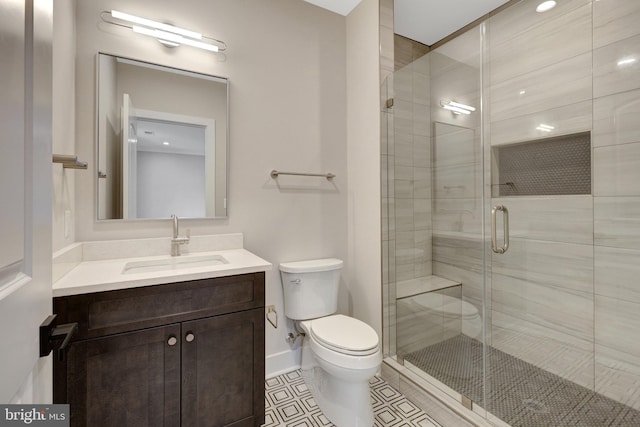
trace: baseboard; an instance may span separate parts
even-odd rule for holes
[[[265,376],[267,379],[286,373],[293,371],[300,368],[301,354],[300,348],[295,348],[297,349],[290,350],[270,355],[266,357]]]

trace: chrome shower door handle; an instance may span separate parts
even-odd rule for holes
[[[509,216],[508,209],[502,205],[498,205],[493,207],[491,213],[491,244],[493,252],[500,254],[504,254],[508,250],[509,246]],[[497,211],[503,211],[503,245],[500,247],[497,246],[497,242],[496,219]]]

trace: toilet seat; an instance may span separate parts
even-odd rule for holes
[[[319,344],[331,350],[342,354],[354,356],[364,356],[375,354],[378,350],[379,341],[378,336],[374,329],[367,324],[357,319],[339,314],[312,320],[309,324],[309,333],[314,340]]]

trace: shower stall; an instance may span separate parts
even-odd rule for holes
[[[492,424],[518,426],[640,426],[640,24],[640,2],[636,0],[565,0],[546,13],[535,13],[539,1],[523,0],[513,4],[390,75],[382,85],[382,166],[384,350],[388,361],[424,379],[431,390],[453,398]]]

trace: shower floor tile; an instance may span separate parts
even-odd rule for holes
[[[299,370],[265,380],[265,406],[266,410],[264,427],[281,426],[296,427],[335,426],[326,419],[318,407],[306,386]],[[379,377],[375,377],[370,380],[371,399],[373,406],[376,427],[398,427],[402,426],[433,427],[442,427],[439,424]]]
[[[441,382],[469,398],[513,427],[640,427],[640,411],[624,405],[496,349],[488,347],[487,404],[483,404],[482,343],[463,335],[458,336],[405,355],[405,359]]]

